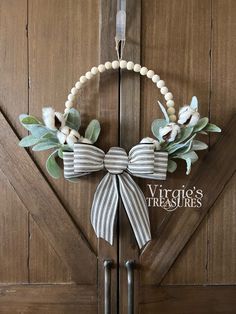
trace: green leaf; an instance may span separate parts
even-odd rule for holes
[[[79,111],[73,108],[71,108],[68,113],[67,116],[66,122],[66,126],[68,126],[68,127],[77,131],[79,130],[81,124],[81,120]]]
[[[58,147],[58,144],[54,142],[48,141],[43,141],[45,142],[41,142],[35,145],[32,149],[34,151],[41,151],[50,149]]]
[[[193,96],[191,101],[190,106],[192,109],[197,111],[198,109],[198,101],[196,96]]]
[[[28,136],[27,136],[21,139],[20,143],[19,141],[19,146],[24,147],[29,147],[38,143],[39,141],[39,139],[34,137],[35,136],[30,135]]]
[[[203,150],[207,149],[208,147],[209,146],[205,143],[201,141],[197,140],[193,140],[192,150],[194,151]]]
[[[92,143],[95,143],[97,140],[101,130],[100,124],[98,120],[92,120],[89,124],[85,132],[85,138],[89,139]]]
[[[38,119],[36,117],[27,115],[24,117],[22,117],[22,114],[20,117],[21,121],[21,123],[25,125],[25,124],[29,125],[27,124],[42,124],[42,122]],[[21,116],[22,118],[21,120]]]
[[[181,143],[183,142],[190,137],[193,131],[193,127],[185,127],[183,128],[182,128],[180,133],[177,138],[177,142],[175,143]]]
[[[28,125],[29,128],[28,129],[32,134],[34,137],[41,138],[46,135],[49,131],[45,126],[41,125]],[[54,131],[51,132],[53,134],[52,132]]]
[[[189,175],[191,171],[191,165],[197,161],[198,160],[198,156],[197,155],[194,151],[191,151],[185,154],[179,155],[176,157],[174,158],[177,158],[185,160],[187,168],[186,174]]]
[[[168,162],[168,166],[167,171],[171,173],[173,173],[177,168],[177,163],[174,161],[169,159]]]
[[[185,152],[186,150],[186,153],[190,149],[192,144],[192,140],[195,138],[196,134],[195,134],[190,138],[186,141],[186,142],[178,144],[178,143],[172,145],[167,148],[168,150],[169,155],[173,154],[173,153],[177,154],[180,149],[185,148],[187,149],[183,151]]]
[[[170,122],[169,117],[165,108],[162,104],[158,101],[159,106],[164,116],[167,123],[169,123]]]
[[[162,141],[162,139],[159,133],[159,131],[161,127],[165,127],[168,124],[166,120],[162,119],[155,119],[152,123],[151,128],[153,135],[160,141]]]
[[[60,147],[58,150],[58,154],[59,158],[63,159],[63,149]]]
[[[49,156],[46,162],[46,168],[48,172],[50,175],[51,176],[56,179],[60,178],[62,171],[62,170],[58,164],[57,165],[56,158],[57,154],[58,156],[58,151],[56,150]]]
[[[195,127],[194,128],[194,132],[196,133],[204,129],[208,123],[209,121],[210,120],[206,117],[200,119],[199,120]]]
[[[210,123],[208,123],[204,129],[203,130],[203,131],[208,132],[221,132],[221,130],[217,125]]]
[[[54,132],[48,132],[42,135],[44,136],[40,137],[43,139],[48,139],[52,140],[53,139],[57,139],[58,142],[57,136],[56,138],[56,133]]]

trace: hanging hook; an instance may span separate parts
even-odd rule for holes
[[[115,38],[116,46],[115,46],[117,53],[118,60],[121,60],[123,56],[123,53],[125,44],[126,36],[125,38],[126,26],[126,0],[117,0],[117,5],[116,24],[116,34]]]

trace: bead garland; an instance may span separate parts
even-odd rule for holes
[[[146,77],[152,80],[152,81],[157,87],[162,95],[163,95],[166,102],[167,110],[171,123],[176,121],[175,108],[174,109],[175,104],[173,99],[173,95],[168,89],[165,85],[165,81],[161,80],[159,75],[155,74],[155,72],[144,67],[131,61],[119,60],[121,61],[115,60],[111,62],[109,60],[103,64],[98,65],[97,67],[93,67],[90,71],[86,72],[85,75],[82,75],[79,80],[71,90],[71,92],[68,96],[68,98],[65,104],[65,113],[67,113],[71,107],[72,108],[78,94],[84,83],[93,78],[96,74],[105,72],[106,70],[115,69],[119,68],[124,69],[138,73],[143,76],[148,76]]]

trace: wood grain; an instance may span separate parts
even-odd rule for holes
[[[26,133],[18,123],[18,116],[20,113],[28,110],[28,81],[27,58],[27,38],[26,34],[27,16],[27,0],[2,0],[0,3],[0,67],[1,71],[0,84],[0,107],[11,122],[14,127],[20,135],[26,135]],[[0,282],[28,282],[28,213],[15,193],[6,176],[1,172],[0,177],[1,186],[0,225],[1,234],[0,255]]]
[[[211,120],[215,122],[223,128],[223,132],[228,126],[229,120],[236,110],[236,103],[235,86],[234,88],[236,62],[235,58],[236,50],[236,23],[234,17],[236,13],[236,2],[230,0],[225,2],[216,0],[212,2],[212,83],[211,106]],[[232,284],[236,283],[236,258],[235,254],[236,240],[236,213],[235,215],[236,201],[235,191],[236,189],[236,177],[234,175],[220,199],[214,207],[213,211],[210,214],[208,223],[209,227],[209,249],[208,272],[208,279],[209,283],[220,284]],[[214,143],[216,140],[215,136],[211,136],[211,143]],[[229,164],[228,167],[234,166]]]
[[[164,276],[170,268],[177,257],[191,237],[203,219],[206,214],[220,196],[226,185],[232,177],[236,169],[236,150],[234,146],[235,139],[234,136],[234,129],[236,126],[236,115],[229,123],[229,127],[225,131],[218,142],[205,157],[202,161],[197,174],[190,182],[188,187],[192,187],[196,186],[208,193],[204,195],[202,207],[198,210],[194,210],[187,208],[174,212],[168,221],[164,230],[157,240],[151,242],[145,251],[141,258],[144,271],[143,274],[143,282],[151,284],[156,284],[160,283]],[[221,150],[223,146],[225,150]],[[227,166],[231,164],[231,168]],[[168,242],[166,236],[168,234]],[[207,178],[205,175],[207,172]]]
[[[177,113],[180,106],[189,103],[193,94],[198,97],[200,104],[200,111],[202,116],[208,116],[208,104],[210,88],[210,57],[209,59],[211,28],[211,1],[199,0],[162,0],[156,1],[148,0],[142,2],[142,46],[141,55],[142,64],[155,71],[166,82],[166,86],[173,92]],[[193,239],[187,249],[181,255],[177,262],[172,268],[164,283],[166,284],[198,284],[206,282],[206,271],[205,266],[207,262],[207,226],[205,223],[198,231],[197,237]],[[151,124],[153,120],[162,116],[157,103],[158,98],[164,104],[163,96],[159,94],[156,86],[144,77],[141,82],[141,136],[152,136],[151,129]],[[161,184],[163,188],[172,189],[179,189],[183,184],[186,185],[194,176],[197,171],[198,165],[194,166],[191,175],[187,177],[185,174],[185,168],[180,162],[177,170],[173,175],[169,174],[166,182],[160,182],[148,180],[143,181],[142,186],[145,195],[151,195],[148,191],[147,184]],[[158,238],[161,231],[161,226],[163,222],[169,215],[162,208],[150,207],[149,209],[152,226],[152,236],[154,241]]]
[[[0,118],[0,125],[4,132],[0,138],[0,160],[1,170],[8,179],[12,186],[23,203],[46,236],[48,240],[53,246],[70,270],[72,275],[73,280],[79,283],[93,283],[96,275],[96,258],[94,254],[86,244],[70,218],[52,190],[43,177],[26,151],[18,146],[18,139],[1,113]]]

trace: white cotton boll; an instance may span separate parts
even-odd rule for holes
[[[165,126],[166,127],[161,127],[159,130],[160,135],[164,141],[171,142],[173,142],[179,133],[180,131],[180,127],[175,123],[170,123]]]
[[[55,112],[55,125],[57,129],[62,128],[64,127],[66,122],[63,114],[59,112]]]
[[[66,135],[69,135],[70,131],[70,128],[68,126],[65,126],[59,130]]]
[[[179,118],[178,123],[187,126],[195,126],[197,123],[200,117],[200,114],[195,110],[190,107],[191,106],[185,105],[187,106],[182,107],[179,112]]]
[[[42,114],[44,123],[46,127],[52,130],[55,130],[56,129],[55,124],[55,110],[51,107],[44,107],[42,110]]]
[[[57,133],[57,137],[60,143],[60,144],[64,144],[66,142],[66,138],[67,136],[63,133],[59,131]]]
[[[70,131],[70,135],[75,136],[78,140],[80,137],[80,136],[79,132],[73,129]]]
[[[81,136],[79,140],[80,143],[84,143],[91,144],[93,143],[88,139]]]
[[[68,145],[71,149],[74,149],[74,145],[78,140],[75,136],[71,135],[69,135],[68,137],[67,135],[66,141]]]

